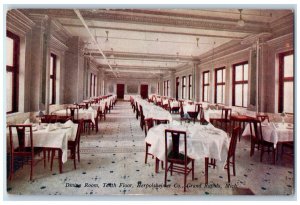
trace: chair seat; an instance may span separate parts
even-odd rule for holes
[[[184,165],[184,163],[185,155],[180,153],[178,154],[180,155],[178,155],[172,151],[168,154],[168,161],[170,162],[174,162],[178,164]],[[192,159],[189,157],[187,157],[187,164],[188,164],[194,159]]]

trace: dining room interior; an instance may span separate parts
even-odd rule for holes
[[[294,25],[295,12],[294,7],[276,8],[233,8],[74,8],[18,8],[8,9],[5,16],[6,40],[4,40],[5,86],[6,130],[4,130],[5,154],[6,190],[8,197],[25,195],[36,196],[128,196],[171,196],[175,195],[204,196],[248,196],[252,195],[277,196],[293,196],[295,192],[295,118],[294,114],[296,102],[294,77],[295,69],[294,44],[295,40]]]

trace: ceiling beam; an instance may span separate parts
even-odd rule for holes
[[[74,11],[86,29],[90,36],[92,40],[95,44],[97,48],[103,57],[106,62],[107,66],[112,70],[116,78],[117,78],[117,76],[115,72],[113,70],[106,57],[98,43],[93,35],[90,30],[84,19],[81,14],[79,10],[75,9],[74,10]]]
[[[151,71],[154,70],[160,70],[169,71],[173,71],[178,68],[176,67],[162,67],[156,66],[158,67],[150,66],[141,66],[125,65],[116,65],[118,66],[113,66],[114,68],[123,69],[128,69],[145,70]],[[100,64],[100,66],[104,68],[108,68],[108,66],[104,64]],[[181,65],[180,67],[182,67]]]
[[[232,36],[219,35],[201,34],[197,33],[179,32],[166,31],[156,30],[139,29],[137,28],[134,29],[130,28],[124,28],[109,26],[89,26],[90,28],[95,29],[102,29],[111,30],[126,31],[137,32],[156,33],[165,34],[176,35],[195,36],[204,37],[221,38],[237,40],[242,40],[243,38],[244,37]],[[63,26],[68,27],[78,28],[82,27],[81,25],[73,24],[67,23],[69,24],[63,23],[62,24]]]

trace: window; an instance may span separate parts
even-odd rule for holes
[[[169,91],[169,80],[167,80],[167,91],[166,96],[169,96],[170,92]]]
[[[202,76],[203,76],[202,82],[203,80],[202,95],[202,101],[207,102],[208,102],[209,94],[209,71],[205,71],[205,73],[204,71]]]
[[[279,55],[279,107],[278,112],[282,112],[293,113],[293,101],[294,97],[293,93],[294,79],[293,75],[294,65],[294,56],[293,52],[287,52]]]
[[[160,85],[158,81],[157,86],[157,93],[159,96],[159,90],[160,86],[158,85]]]
[[[244,63],[237,64],[233,66],[233,98],[232,105],[234,106],[247,107],[248,87],[248,62],[244,62]]]
[[[189,75],[189,79],[188,92],[188,99],[191,100],[192,96],[192,75]]]
[[[224,66],[223,68],[219,68],[215,70],[215,103],[219,103],[224,104],[225,102],[225,71],[226,71]]]
[[[186,97],[186,76],[183,76],[182,79],[182,99],[185,99]]]
[[[97,94],[97,77],[98,76],[94,75],[94,87],[93,92],[94,90],[93,96],[96,96]]]
[[[20,47],[19,49],[20,42],[20,38],[16,35],[12,33],[9,31],[7,31],[6,42],[6,56],[7,54],[6,61],[6,113],[10,113],[17,112],[18,110],[18,91],[19,79],[18,75],[19,69],[19,59]]]
[[[91,73],[90,78],[90,97],[92,97],[96,96],[97,90],[97,76]]]
[[[57,63],[56,59],[57,59],[56,55],[51,53],[50,58],[50,89],[49,94],[50,92],[49,101],[50,99],[49,103],[51,104],[55,104],[56,102],[56,63]]]
[[[165,97],[166,93],[166,81],[164,81],[163,90],[163,94]]]
[[[90,74],[90,98],[92,95],[92,89],[93,81],[92,83],[93,79],[93,74]]]
[[[96,96],[97,90],[97,76],[92,73],[91,72],[90,81],[90,97],[92,97]]]

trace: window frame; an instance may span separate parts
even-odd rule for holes
[[[181,89],[182,93],[181,91],[182,99],[185,99],[184,93],[186,95],[186,76],[182,76],[182,87],[181,85],[182,89],[182,91]],[[185,92],[183,92],[184,90]]]
[[[56,71],[57,65],[56,67],[57,61],[57,56],[55,54],[51,53],[50,56],[50,58],[53,58],[53,62],[52,67],[53,65],[52,69],[53,73],[52,76],[50,73],[50,79],[52,79],[52,85],[49,86],[52,86],[52,97],[50,105],[52,105],[56,103]]]
[[[248,74],[249,72],[249,65],[248,61],[244,61],[236,64],[233,64],[233,69],[232,76],[233,74],[232,83],[232,106],[241,107],[247,108],[247,105],[243,106],[244,104],[244,85],[247,84],[248,86],[248,92],[249,90],[249,83],[248,85],[249,77],[249,73],[248,76],[248,80],[244,80],[244,65],[248,64]],[[235,104],[235,90],[236,85],[239,85],[242,84],[242,106],[236,105]],[[243,65],[242,75],[243,79],[243,80],[238,81],[234,80],[236,79],[236,67],[242,65]],[[248,96],[248,93],[247,94]]]
[[[204,100],[204,93],[205,87],[208,87],[207,91],[208,90],[209,90],[210,83],[209,79],[210,71],[208,70],[203,72],[202,73],[202,83],[203,81],[202,86],[202,101],[204,102],[208,102],[209,100],[209,91],[206,92],[208,92],[207,95],[207,101]],[[205,83],[205,75],[208,74],[208,83]]]
[[[218,96],[217,95],[217,88],[218,86],[222,86],[222,92],[224,88],[225,91],[225,89],[226,83],[224,77],[223,77],[225,73],[225,77],[226,75],[226,67],[224,66],[225,67],[216,68],[215,71],[215,94],[214,92],[215,96],[215,103],[221,104],[225,104],[225,96],[222,97],[224,97],[224,101],[222,103],[218,103],[217,100]],[[217,75],[219,71],[222,71],[222,82],[218,82],[218,75]]]
[[[90,77],[90,97],[92,97],[92,86],[93,74],[91,72]]]
[[[188,99],[191,100],[192,86],[192,82],[191,84],[192,80],[192,75],[189,75],[188,77],[189,81],[188,86]]]
[[[17,35],[8,30],[7,29],[6,34],[7,37],[12,39],[13,41],[13,64],[12,66],[6,65],[6,72],[11,72],[12,74],[12,110],[5,112],[8,114],[18,112],[18,108],[19,86],[19,66],[20,46],[20,37]]]
[[[94,79],[93,92],[93,97],[97,96],[96,95],[96,83],[97,77],[98,76],[94,75]]]
[[[279,59],[279,83],[278,108],[278,112],[281,113],[284,111],[284,83],[287,82],[293,82],[293,87],[294,85],[294,80],[295,60],[294,51],[288,51],[286,52],[281,53],[278,55]],[[289,55],[293,55],[293,77],[284,77],[284,57]]]
[[[169,96],[169,81],[168,79],[166,85],[167,83],[167,95],[165,96]]]

